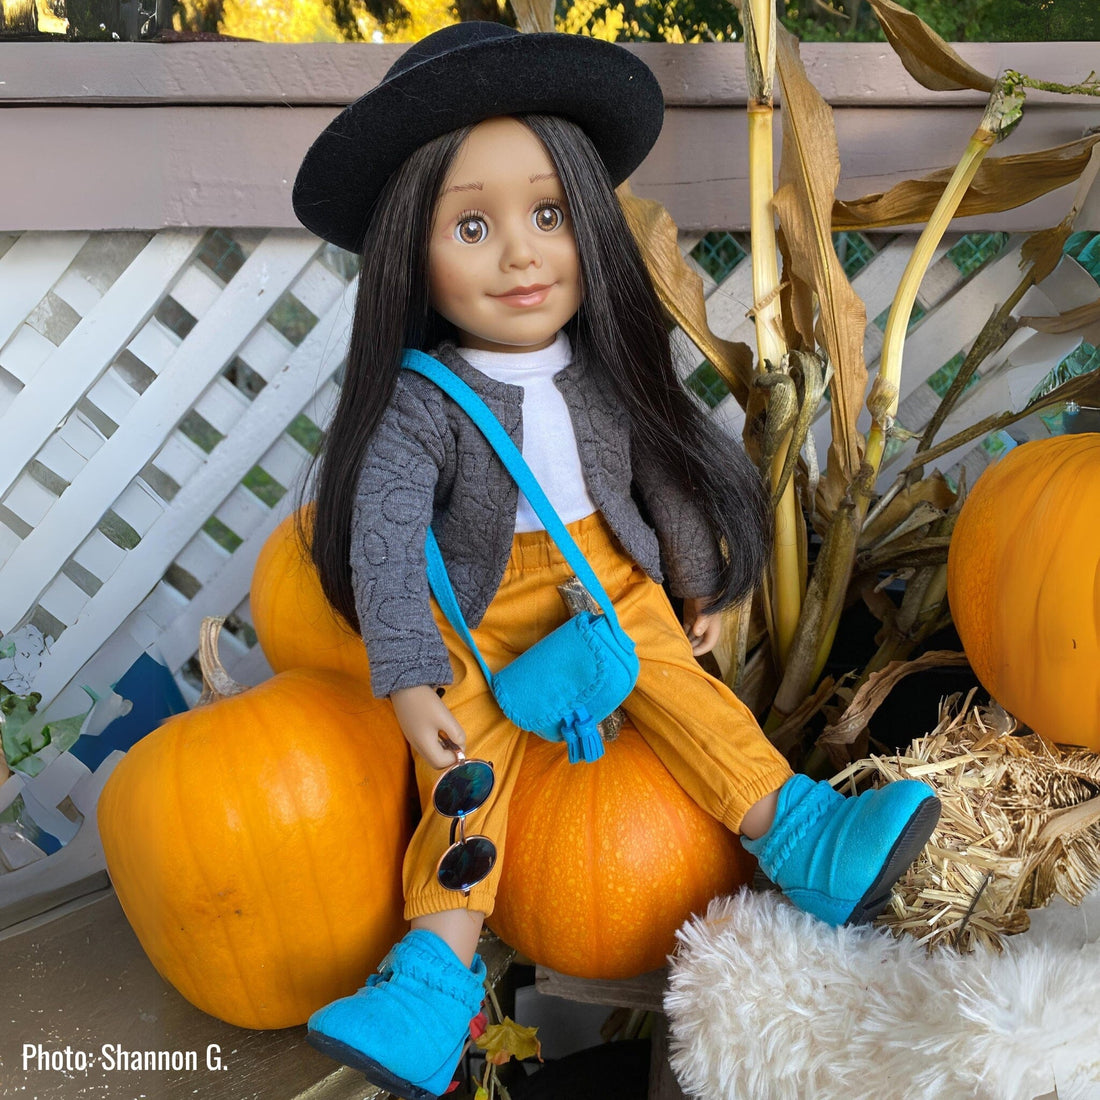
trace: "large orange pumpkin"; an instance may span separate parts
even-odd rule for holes
[[[401,864],[411,831],[409,753],[388,701],[375,701],[366,685],[329,670],[286,671],[258,686],[173,717],[134,746],[116,768],[100,796],[98,818],[108,869],[123,909],[142,946],[159,973],[198,1008],[232,1024],[253,1028],[278,1028],[303,1023],[315,1008],[355,990],[404,931]]]
[[[297,533],[295,514],[282,521],[268,538],[259,555],[253,573],[250,596],[252,620],[264,655],[275,672],[302,667],[336,669],[368,683],[369,665],[363,641],[333,610],[325,597],[315,568]],[[307,531],[311,526],[312,506],[305,506],[304,520]]]
[[[1048,739],[1100,751],[1100,434],[1088,433],[1028,442],[1011,451],[983,473],[965,501],[952,534],[948,563],[948,595],[953,618],[968,658],[980,682],[1010,713]]]
[[[598,762],[569,765],[563,746],[530,735],[511,804],[502,878],[490,926],[504,940],[540,964],[578,977],[612,979],[631,977],[663,966],[675,942],[675,932],[692,913],[703,912],[711,899],[749,881],[756,863],[742,848],[737,837],[703,811],[685,793],[635,729],[626,725]]]

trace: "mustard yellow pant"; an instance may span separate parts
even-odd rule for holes
[[[568,527],[613,601],[622,626],[635,643],[640,663],[638,682],[623,706],[634,726],[690,797],[730,829],[736,832],[746,811],[761,798],[778,788],[793,774],[784,759],[765,738],[751,713],[725,685],[702,670],[664,592],[624,551],[598,512]],[[466,896],[439,886],[436,867],[450,840],[450,822],[432,809],[430,794],[440,773],[417,758],[417,778],[424,814],[412,840],[404,864],[405,918],[465,907],[491,914],[505,850],[508,807],[528,736],[503,717],[474,657],[433,604],[436,619],[450,654],[455,679],[442,696],[467,735],[466,755],[492,761],[497,779],[489,801],[469,818],[467,832],[485,834],[495,842],[499,856],[495,870]],[[545,531],[516,534],[503,580],[474,636],[489,668],[499,669],[564,622],[569,613],[556,587],[573,573]],[[598,767],[599,761],[575,767]]]

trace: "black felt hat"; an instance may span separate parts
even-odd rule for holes
[[[627,179],[656,141],[663,119],[663,100],[658,83],[646,65],[623,47],[588,37],[558,33],[522,34],[494,22],[465,22],[432,33],[403,53],[376,87],[343,110],[315,141],[303,159],[293,189],[293,207],[300,221],[318,236],[352,252],[360,249],[368,215],[386,180],[416,148],[444,133],[497,116],[530,113],[556,114],[577,123],[592,141],[616,185]]]

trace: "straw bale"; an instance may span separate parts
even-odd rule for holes
[[[943,804],[940,822],[924,851],[895,888],[891,903],[878,922],[895,933],[911,935],[930,949],[946,943],[968,953],[981,945],[1000,952],[1004,937],[1026,931],[1030,923],[1027,910],[1044,906],[1057,894],[1076,906],[1100,881],[1100,755],[1056,746],[1031,732],[1019,733],[1014,720],[998,707],[972,707],[973,692],[960,704],[957,696],[942,703],[937,728],[894,756],[870,756],[849,766],[832,781],[836,787],[853,791],[905,778],[919,779],[934,787]]]

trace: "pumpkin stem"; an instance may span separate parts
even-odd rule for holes
[[[232,678],[222,664],[218,651],[218,641],[225,617],[207,617],[202,620],[199,635],[199,661],[203,679],[203,690],[195,706],[202,706],[220,699],[243,693],[248,690],[248,686],[239,683]]]

